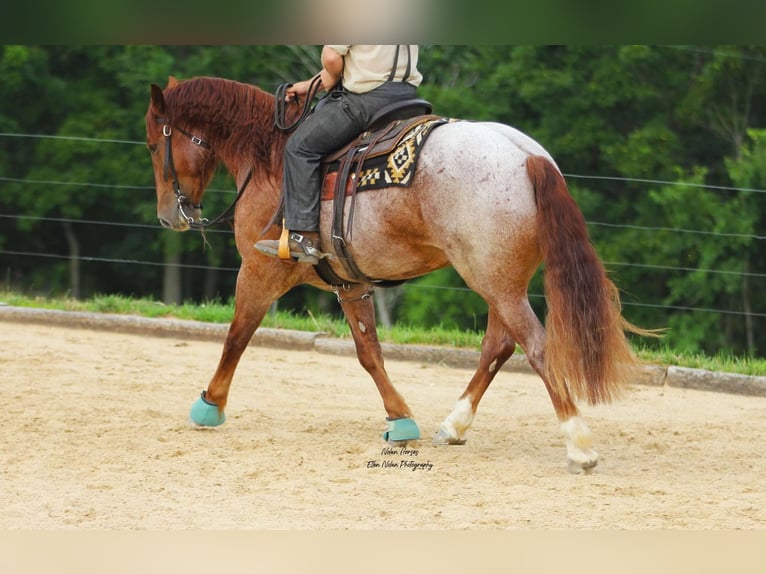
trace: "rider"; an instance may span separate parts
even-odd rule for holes
[[[284,198],[284,223],[287,234],[291,260],[315,264],[326,255],[319,250],[320,164],[322,157],[348,143],[367,128],[370,120],[379,109],[397,101],[414,98],[423,75],[417,69],[418,45],[324,45],[321,56],[322,69],[318,75],[321,80],[320,88],[329,92],[298,127],[288,140],[284,154],[283,182]],[[287,88],[285,97],[287,101],[307,94],[313,79],[299,82]],[[279,256],[279,240],[260,240],[255,245],[256,249],[270,256]]]

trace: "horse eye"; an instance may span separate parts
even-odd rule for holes
[[[149,152],[153,154],[156,153],[156,152],[158,148],[157,144],[147,144],[147,148],[149,151]]]

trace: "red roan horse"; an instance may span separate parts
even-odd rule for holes
[[[404,281],[449,265],[488,303],[489,315],[477,371],[436,434],[435,444],[463,444],[484,392],[519,343],[547,389],[565,438],[570,472],[590,471],[599,459],[591,444],[591,434],[573,401],[582,399],[591,404],[611,402],[638,363],[626,340],[625,331],[646,333],[623,320],[618,293],[589,241],[585,221],[553,159],[540,144],[512,127],[496,123],[456,121],[435,128],[420,153],[418,168],[409,188],[389,188],[357,194],[353,212],[355,234],[347,249],[362,272],[372,281],[356,282],[336,259],[329,262],[336,275],[350,283],[342,290],[335,289],[352,334],[360,364],[371,375],[381,395],[388,422],[384,438],[391,442],[419,439],[420,433],[406,402],[392,384],[384,368],[371,295],[375,281]],[[269,225],[279,205],[283,150],[289,134],[274,128],[275,96],[251,85],[218,78],[196,78],[180,82],[171,77],[165,90],[153,84],[146,118],[147,146],[151,153],[157,192],[157,214],[162,225],[178,232],[199,227],[202,197],[217,165],[222,162],[243,190],[235,210],[235,238],[242,260],[236,285],[235,310],[216,372],[190,413],[194,422],[211,427],[222,423],[232,378],[241,356],[272,302],[295,286],[306,283],[330,291],[311,265],[285,262],[262,255],[253,246],[260,237],[280,237],[279,225]],[[545,263],[546,326],[545,330],[528,303],[527,284],[541,262]],[[323,200],[321,212],[322,250],[329,251],[333,202]]]

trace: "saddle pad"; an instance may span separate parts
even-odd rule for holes
[[[427,138],[434,128],[454,120],[443,118],[436,118],[416,125],[404,135],[390,153],[367,158],[359,170],[358,161],[352,163],[349,179],[346,183],[346,195],[350,194],[353,188],[354,180],[358,177],[355,190],[359,192],[395,186],[402,187],[409,186],[416,169],[419,153]],[[322,187],[322,200],[332,200],[340,167],[340,162],[334,162],[329,167],[324,179]]]

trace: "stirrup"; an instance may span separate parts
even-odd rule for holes
[[[272,257],[278,257],[284,261],[308,263],[314,265],[318,264],[320,259],[331,256],[331,254],[322,252],[310,241],[303,235],[297,232],[283,231],[282,236],[277,240],[263,240],[256,242],[255,247],[257,250]]]
[[[278,250],[277,254],[280,259],[285,260],[290,260],[289,237],[290,233],[288,229],[284,224],[284,220],[281,234],[279,240],[278,246]]]
[[[293,259],[302,262],[316,264],[323,258],[327,257],[331,254],[320,251],[313,243],[302,234],[295,232],[286,233],[284,229],[279,241],[279,257],[283,259]],[[298,245],[301,251],[296,251],[290,248],[290,240]],[[287,257],[283,257],[286,253]]]

